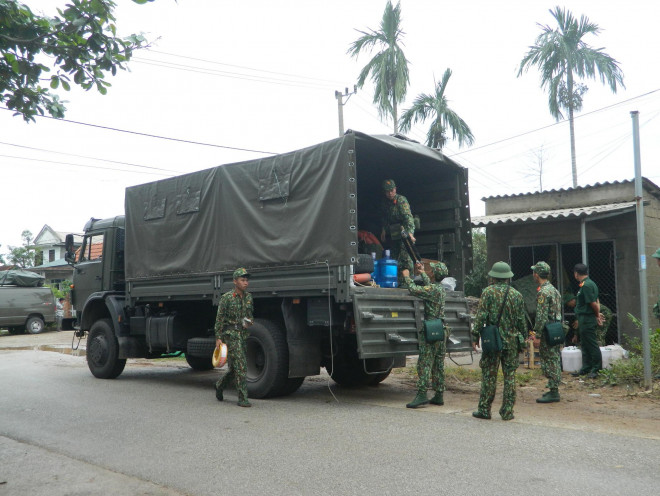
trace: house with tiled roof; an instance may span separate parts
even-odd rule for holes
[[[472,226],[486,228],[488,265],[501,260],[509,262],[516,279],[531,275],[530,267],[541,259],[551,265],[555,286],[563,293],[576,293],[578,288],[573,277],[573,266],[585,260],[590,269],[590,276],[599,286],[601,302],[611,309],[615,316],[608,335],[608,341],[621,343],[623,335],[640,336],[639,331],[627,317],[628,313],[640,317],[640,258],[638,254],[636,213],[637,205],[634,180],[625,180],[571,188],[513,195],[482,198],[485,203],[485,215],[471,218]],[[658,298],[660,271],[650,257],[660,245],[660,187],[644,177],[642,181],[645,246],[647,265],[648,310],[652,319],[651,307]]]
[[[65,280],[72,280],[73,276],[73,268],[65,260],[65,238],[68,233],[56,231],[46,223],[34,239],[33,243],[38,255],[37,259],[40,260],[40,264],[29,269],[45,277],[45,284],[58,284]],[[74,246],[79,247],[82,243],[82,236],[74,235]]]

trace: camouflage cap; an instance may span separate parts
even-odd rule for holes
[[[570,293],[564,293],[562,296],[562,301],[564,305],[573,300],[577,298],[576,297],[574,294]]]
[[[396,188],[396,186],[395,182],[391,179],[387,179],[383,181],[382,186],[383,191],[389,191],[395,188]]]
[[[535,265],[531,266],[532,271],[542,277],[546,277],[550,275],[551,271],[550,265],[543,261],[538,261]]]
[[[250,277],[250,273],[244,268],[237,268],[233,273],[233,279],[235,280],[241,277]]]
[[[430,266],[433,272],[434,277],[438,282],[441,277],[444,277],[448,275],[448,269],[445,263],[439,262],[436,263],[431,261]]]
[[[660,259],[660,248],[658,248],[654,254],[653,253],[652,257]]]

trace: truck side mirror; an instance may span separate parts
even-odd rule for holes
[[[73,234],[67,234],[65,238],[65,262],[72,264],[75,262],[74,239]]]

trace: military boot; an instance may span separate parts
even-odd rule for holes
[[[436,392],[432,399],[430,401],[431,404],[436,405],[444,405],[443,395],[443,391],[439,391],[437,392]]]
[[[238,401],[238,406],[243,407],[251,407],[251,403],[246,399],[243,399]]]
[[[223,401],[223,390],[220,388],[216,386],[216,397],[218,401]]]
[[[548,393],[544,394],[541,398],[536,399],[537,404],[538,403],[548,403],[559,402],[560,400],[560,396],[558,392],[558,389],[553,389],[548,392]]]
[[[409,408],[417,408],[421,406],[425,405],[429,403],[426,392],[423,392],[419,391],[413,401],[407,404],[406,407]]]

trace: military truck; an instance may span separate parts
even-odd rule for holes
[[[404,367],[406,356],[418,354],[418,336],[423,328],[423,302],[402,289],[355,284],[353,273],[373,271],[370,254],[359,254],[358,231],[381,232],[382,179],[393,178],[421,220],[416,243],[422,257],[445,260],[458,285],[447,297],[447,323],[451,329],[449,350],[471,350],[467,305],[461,289],[464,278],[472,263],[467,170],[435,150],[400,136],[373,136],[349,130],[343,137],[300,150],[261,159],[226,165],[127,188],[125,196],[125,215],[102,220],[92,218],[85,226],[83,244],[77,258],[70,249],[68,257],[75,265],[72,300],[79,322],[78,335],[87,334],[87,362],[94,377],[115,378],[123,372],[127,357],[156,358],[181,351],[194,370],[210,370],[215,342],[213,329],[220,295],[233,288],[232,271],[245,266],[251,274],[249,290],[253,294],[255,321],[247,338],[248,388],[250,397],[261,398],[292,394],[308,376],[318,375],[324,366],[339,385],[374,385],[385,379],[394,367]],[[68,236],[68,245],[73,248],[73,236]]]

